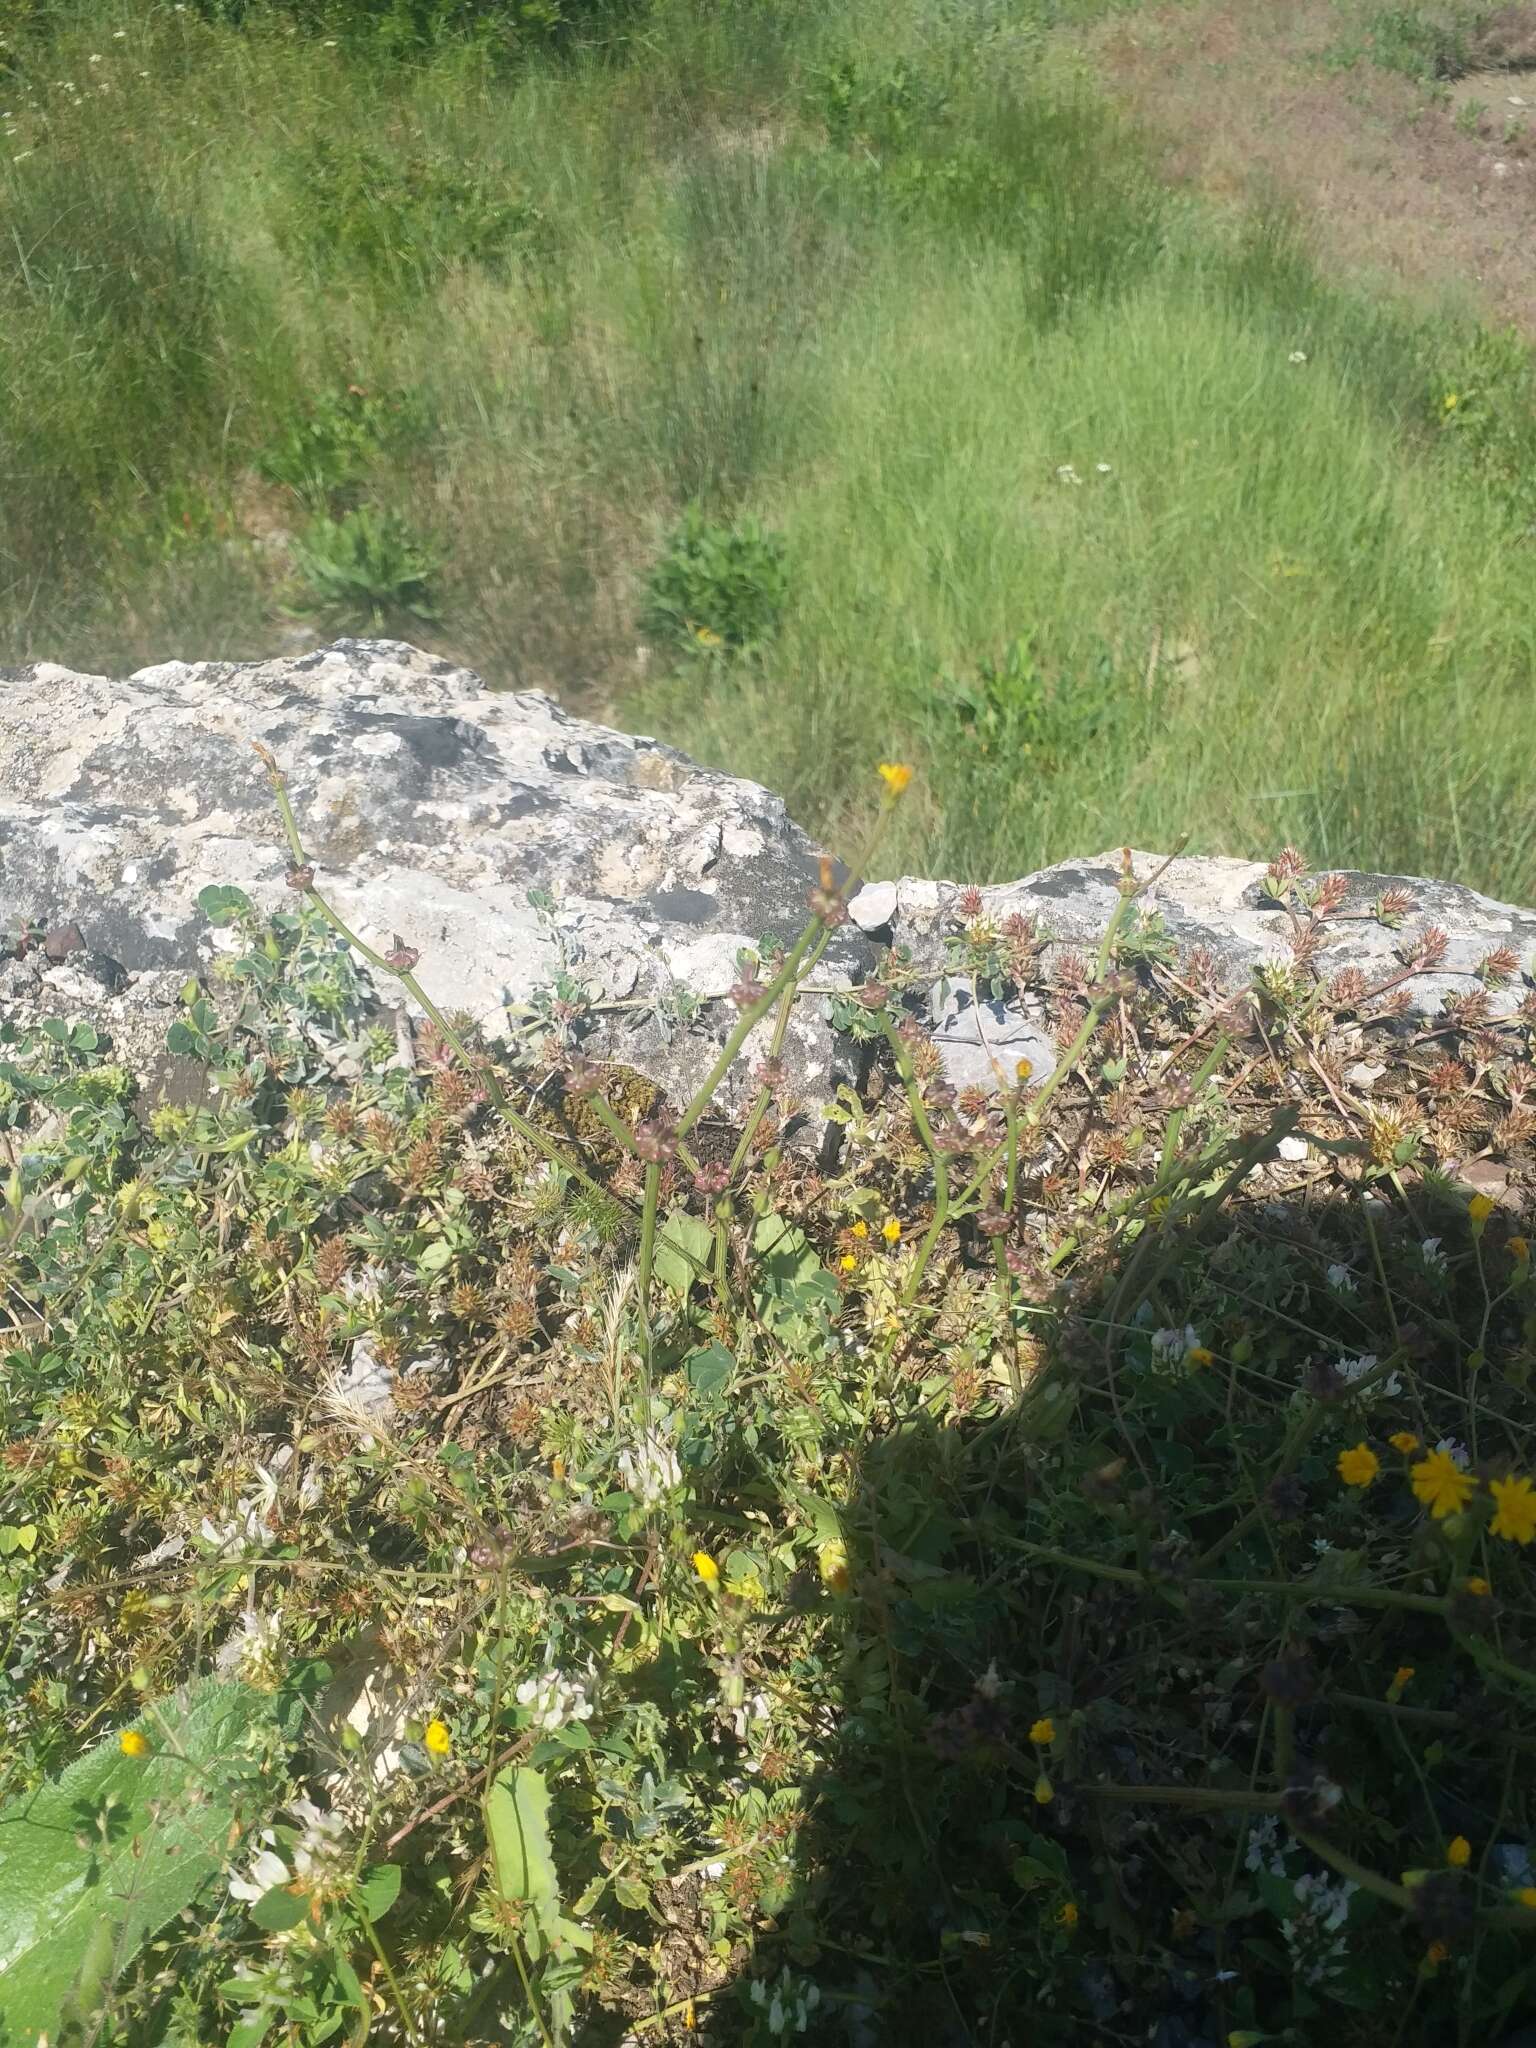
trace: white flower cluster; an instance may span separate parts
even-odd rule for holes
[[[534,1727],[550,1733],[569,1722],[581,1722],[590,1719],[594,1710],[585,1688],[580,1682],[566,1678],[557,1668],[551,1667],[538,1676],[524,1681],[516,1688],[515,1698],[519,1704],[529,1709]]]
[[[673,1488],[681,1483],[681,1469],[675,1452],[659,1431],[653,1429],[646,1432],[638,1445],[624,1451],[618,1461],[619,1471],[627,1490],[647,1506],[656,1504]]]
[[[351,1870],[351,1857],[343,1842],[345,1826],[337,1815],[301,1798],[293,1802],[289,1810],[302,1829],[290,1852],[292,1868],[276,1850],[276,1837],[271,1830],[263,1830],[258,1851],[244,1874],[228,1878],[228,1891],[237,1900],[254,1903],[275,1887],[297,1882],[304,1890],[317,1890]]]
[[[1352,1880],[1333,1881],[1327,1873],[1319,1872],[1299,1877],[1292,1887],[1303,1911],[1285,1923],[1285,1938],[1301,1980],[1315,1985],[1336,1972],[1344,1958],[1346,1945],[1342,1932],[1348,1917],[1351,1898],[1359,1888]]]
[[[1187,1325],[1181,1329],[1165,1328],[1153,1331],[1150,1342],[1154,1361],[1165,1363],[1182,1362],[1200,1343],[1199,1335],[1193,1326]]]
[[[1364,1354],[1358,1357],[1337,1360],[1336,1370],[1346,1386],[1352,1386],[1377,1368],[1379,1360],[1376,1354]],[[1398,1372],[1392,1371],[1386,1379],[1370,1389],[1373,1396],[1394,1397],[1402,1393],[1402,1383]]]
[[[761,1979],[754,1980],[748,1995],[755,2006],[766,2009],[768,2032],[776,2038],[807,2032],[811,2014],[821,2001],[818,1987],[808,1980],[797,1980],[786,1967],[772,1986]]]

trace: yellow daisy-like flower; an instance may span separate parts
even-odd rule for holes
[[[1066,1932],[1071,1932],[1077,1927],[1080,1915],[1077,1904],[1069,1900],[1062,1905],[1057,1914],[1057,1922]]]
[[[423,1733],[422,1744],[429,1754],[439,1758],[446,1758],[452,1752],[452,1737],[447,1724],[437,1717],[429,1721]]]
[[[1214,1353],[1207,1347],[1197,1345],[1190,1348],[1186,1354],[1186,1361],[1189,1366],[1198,1369],[1206,1368],[1214,1364]]]
[[[857,1260],[852,1253],[842,1255],[839,1262],[840,1270],[846,1273],[854,1272],[857,1266]]]
[[[1445,1858],[1447,1864],[1454,1868],[1465,1868],[1470,1861],[1472,1852],[1470,1843],[1466,1837],[1458,1835],[1447,1844]]]
[[[1460,402],[1459,394],[1455,392],[1447,392],[1442,401],[1442,409],[1446,414],[1456,410]]]
[[[567,1462],[563,1456],[556,1455],[551,1462],[551,1473],[553,1478],[558,1481],[563,1481],[567,1473]]]
[[[1478,1576],[1473,1576],[1466,1579],[1464,1589],[1467,1593],[1475,1597],[1487,1598],[1491,1593],[1491,1585],[1485,1578]]]
[[[1474,1224],[1484,1223],[1492,1215],[1495,1205],[1493,1200],[1485,1194],[1474,1194],[1468,1204],[1468,1215]]]
[[[1046,1746],[1054,1742],[1056,1733],[1053,1720],[1049,1717],[1042,1717],[1034,1722],[1029,1731],[1028,1739],[1033,1745]]]
[[[141,1760],[150,1754],[150,1744],[147,1738],[136,1729],[126,1729],[119,1735],[119,1749],[124,1756],[134,1760]]]
[[[1431,1943],[1426,1952],[1426,1961],[1433,1966],[1438,1966],[1448,1960],[1450,1952],[1446,1943],[1438,1940]]]
[[[1528,1240],[1522,1235],[1513,1235],[1507,1241],[1507,1248],[1512,1258],[1519,1262],[1528,1261],[1530,1253]]]
[[[1392,1448],[1404,1455],[1412,1454],[1420,1448],[1420,1439],[1412,1432],[1400,1431],[1393,1434],[1388,1440]]]
[[[1336,1462],[1338,1475],[1345,1485],[1355,1488],[1366,1488],[1374,1482],[1380,1471],[1380,1462],[1375,1452],[1363,1442],[1340,1453]]]
[[[1517,1903],[1529,1910],[1536,1910],[1536,1886],[1526,1886],[1518,1890],[1515,1895]]]
[[[1434,1519],[1444,1519],[1461,1511],[1477,1488],[1477,1480],[1469,1473],[1461,1469],[1448,1452],[1436,1450],[1409,1468],[1413,1491],[1420,1504],[1429,1508]]]
[[[700,1550],[694,1553],[691,1561],[698,1578],[706,1585],[712,1587],[718,1583],[720,1576],[720,1567],[712,1556]]]
[[[901,1239],[902,1227],[898,1219],[893,1216],[888,1216],[881,1227],[881,1234],[887,1243],[894,1245]]]
[[[904,792],[912,780],[913,770],[911,766],[903,763],[882,762],[878,766],[878,772],[892,797],[898,797]]]
[[[1031,1077],[1033,1072],[1033,1064],[1028,1058],[1021,1058],[1016,1062],[1015,1071],[1015,1079],[1021,1083],[1027,1082]]]
[[[1415,1667],[1405,1665],[1398,1668],[1394,1675],[1394,1684],[1399,1687],[1405,1686],[1415,1676]]]
[[[1507,1479],[1490,1481],[1490,1490],[1497,1509],[1490,1525],[1492,1535],[1527,1546],[1536,1536],[1536,1489],[1528,1477],[1513,1476]]]
[[[851,1233],[853,1237],[861,1241],[868,1238],[869,1230],[868,1223],[861,1217],[852,1226]]]

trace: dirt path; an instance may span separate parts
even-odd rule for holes
[[[1164,140],[1166,171],[1173,180],[1237,199],[1268,191],[1294,201],[1315,224],[1326,256],[1356,276],[1381,276],[1416,294],[1464,286],[1496,320],[1512,320],[1536,337],[1536,0],[1507,8],[1471,50],[1475,69],[1438,93],[1373,63],[1356,35],[1353,62],[1347,16],[1327,0],[1277,7],[1272,0],[1199,0],[1119,17],[1096,36],[1091,53],[1105,81]]]

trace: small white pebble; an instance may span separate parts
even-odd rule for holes
[[[1280,1158],[1290,1162],[1298,1162],[1306,1159],[1308,1155],[1308,1146],[1304,1139],[1294,1136],[1286,1136],[1280,1140],[1277,1148]]]

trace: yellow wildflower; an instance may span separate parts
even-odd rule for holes
[[[1420,1449],[1420,1439],[1412,1432],[1400,1431],[1393,1434],[1388,1440],[1391,1446],[1401,1454],[1408,1455]]]
[[[1190,1348],[1186,1354],[1186,1362],[1193,1368],[1205,1368],[1214,1364],[1214,1353],[1206,1347],[1197,1345]]]
[[[1028,1738],[1033,1745],[1046,1746],[1054,1742],[1056,1733],[1053,1720],[1049,1717],[1042,1717],[1034,1722],[1030,1728]]]
[[[1490,1492],[1495,1502],[1496,1512],[1490,1525],[1492,1535],[1527,1546],[1536,1536],[1536,1489],[1528,1477],[1512,1476],[1507,1479],[1490,1481]]]
[[[705,626],[694,627],[694,634],[698,643],[709,648],[715,648],[723,644],[721,635],[712,629]]]
[[[1434,1519],[1444,1519],[1461,1511],[1477,1487],[1476,1479],[1458,1466],[1448,1452],[1436,1450],[1410,1468],[1410,1478],[1414,1494],[1422,1506],[1429,1508]]]
[[[867,1222],[861,1218],[853,1224],[851,1233],[854,1238],[862,1241],[867,1238],[869,1233]]]
[[[843,1254],[839,1261],[840,1269],[846,1273],[856,1271],[857,1261],[852,1253]]]
[[[1426,1961],[1433,1966],[1438,1966],[1448,1960],[1450,1951],[1446,1943],[1437,1940],[1431,1943],[1426,1952]]]
[[[902,1227],[898,1219],[893,1216],[887,1216],[881,1228],[881,1234],[886,1242],[893,1245],[899,1241],[902,1233]]]
[[[692,1557],[692,1565],[699,1579],[707,1586],[713,1587],[718,1583],[720,1576],[720,1567],[712,1556],[700,1550],[695,1552]]]
[[[1415,1667],[1404,1665],[1398,1668],[1394,1675],[1393,1684],[1400,1688],[1406,1686],[1415,1675]]]
[[[1367,1488],[1374,1482],[1380,1471],[1380,1460],[1366,1443],[1362,1442],[1340,1453],[1336,1462],[1336,1468],[1342,1483],[1354,1488]]]
[[[1076,1903],[1069,1900],[1062,1905],[1057,1915],[1057,1922],[1066,1931],[1070,1933],[1077,1927],[1079,1919],[1079,1909]]]
[[[150,1754],[150,1743],[142,1733],[135,1729],[126,1729],[119,1735],[119,1749],[124,1756],[134,1760],[141,1760]]]
[[[551,1469],[552,1477],[558,1481],[564,1480],[567,1472],[567,1462],[563,1456],[556,1455],[551,1462]]]
[[[1492,1199],[1484,1193],[1474,1194],[1468,1204],[1468,1215],[1474,1225],[1483,1224],[1493,1212],[1495,1205]]]
[[[1031,1078],[1033,1071],[1033,1064],[1028,1058],[1021,1058],[1016,1062],[1015,1071],[1015,1078],[1020,1083],[1025,1083]]]
[[[1536,1886],[1527,1886],[1518,1890],[1515,1895],[1517,1903],[1529,1910],[1536,1910]]]
[[[452,1738],[448,1726],[439,1718],[434,1718],[427,1723],[422,1739],[423,1745],[430,1755],[445,1759],[452,1752]]]
[[[1042,1771],[1037,1778],[1034,1787],[1034,1798],[1037,1804],[1044,1805],[1050,1803],[1054,1796],[1054,1789],[1049,1777]]]
[[[1485,1578],[1478,1576],[1473,1576],[1466,1579],[1464,1590],[1469,1594],[1475,1597],[1488,1597],[1491,1592],[1491,1585]]]
[[[1442,401],[1442,411],[1448,414],[1456,410],[1460,402],[1459,394],[1455,392],[1447,392]]]
[[[1470,1843],[1466,1837],[1457,1834],[1447,1845],[1445,1855],[1447,1864],[1454,1868],[1465,1868],[1470,1861],[1472,1852]]]
[[[849,1572],[846,1546],[839,1540],[834,1538],[821,1545],[817,1553],[818,1565],[823,1582],[835,1593],[845,1593],[849,1584]]]
[[[1507,1241],[1507,1248],[1512,1258],[1519,1262],[1526,1262],[1529,1258],[1529,1242],[1523,1235],[1512,1235]]]
[[[892,797],[899,797],[909,785],[913,774],[911,766],[901,763],[883,762],[878,765],[878,772]]]

